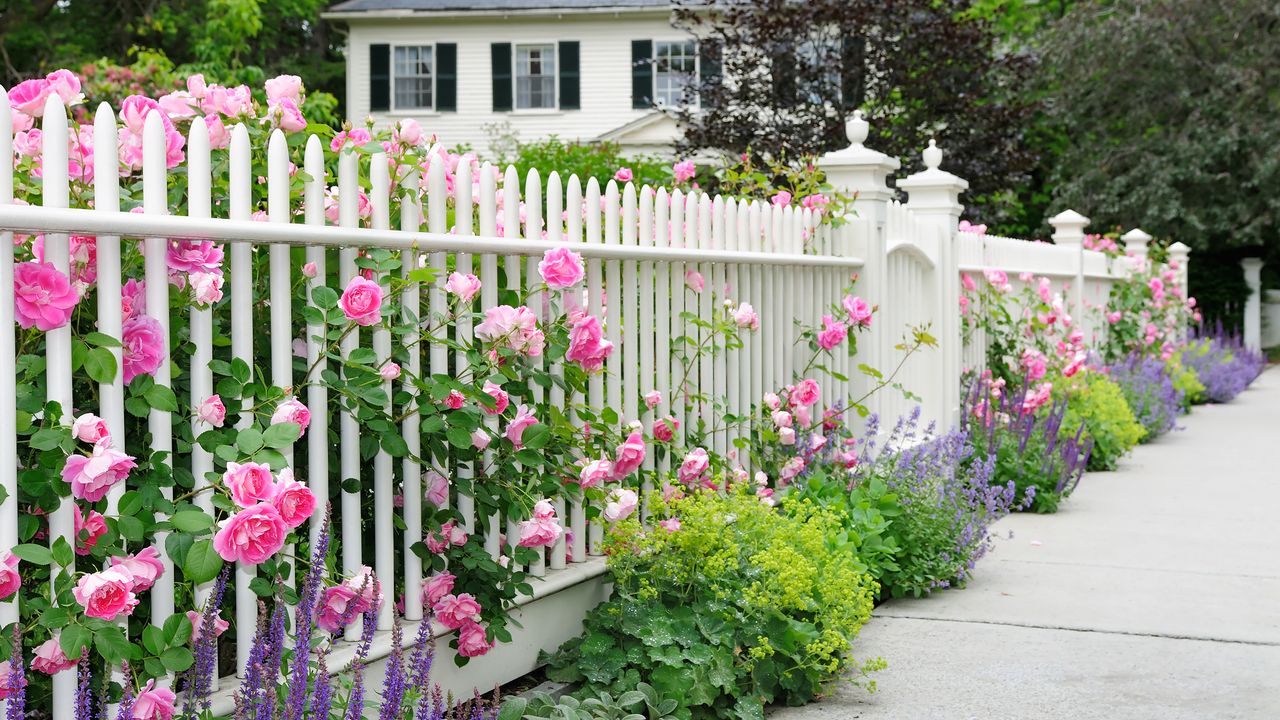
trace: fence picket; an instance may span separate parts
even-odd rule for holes
[[[16,425],[16,383],[0,383],[0,467],[16,468],[18,464]],[[13,293],[0,292],[0,377],[8,378],[16,376],[15,359],[16,342],[15,327],[15,298]],[[18,544],[18,510],[19,498],[16,473],[0,473],[0,486],[3,490],[4,500],[0,502],[0,547],[11,548]],[[0,229],[0,288],[14,287],[14,251],[13,232]],[[0,157],[13,158],[13,141],[12,118],[10,112],[0,112]],[[0,163],[0,206],[11,206],[13,199],[13,163]],[[0,602],[0,625],[5,626],[18,620],[18,594]],[[0,85],[0,107],[9,108],[7,91]],[[0,701],[1,708],[8,701]],[[99,264],[103,259],[99,253]]]
[[[340,411],[340,446],[342,557],[343,574],[353,577],[363,565],[363,557],[361,536],[363,483],[360,450],[360,427],[355,415],[347,406]],[[357,177],[357,157],[351,149],[344,148],[339,157],[338,194],[339,226],[352,229],[358,225],[358,202],[360,190]],[[357,274],[357,249],[345,246],[339,252],[338,283],[344,289]],[[345,362],[360,345],[360,330],[355,326],[340,340],[339,349]],[[359,623],[352,623],[345,628],[344,637],[349,641],[355,641],[360,635]],[[353,483],[355,492],[348,491],[347,483]]]

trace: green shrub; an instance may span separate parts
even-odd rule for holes
[[[671,531],[657,525],[647,531],[633,518],[612,527],[606,546],[615,580],[613,597],[588,614],[583,634],[565,644],[549,660],[548,676],[555,680],[585,683],[584,692],[625,693],[648,681],[659,695],[679,703],[673,714],[685,718],[762,718],[765,703],[801,704],[814,698],[825,684],[857,665],[849,653],[853,638],[870,616],[875,584],[856,561],[852,548],[837,541],[842,525],[832,513],[803,502],[786,514],[778,513],[749,494],[700,492],[657,509],[679,518],[679,529]],[[883,666],[877,659],[860,666],[864,673]]]
[[[1173,381],[1174,388],[1182,393],[1182,409],[1184,413],[1189,411],[1192,404],[1204,402],[1206,388],[1199,378],[1195,370],[1184,365],[1181,360],[1181,353],[1176,353],[1167,360],[1168,371]]]
[[[1146,435],[1146,430],[1138,421],[1125,399],[1122,388],[1100,372],[1087,371],[1070,378],[1058,378],[1054,383],[1055,396],[1066,398],[1068,411],[1062,426],[1064,434],[1084,422],[1087,436],[1093,440],[1093,447],[1087,468],[1092,471],[1115,469],[1119,459],[1135,446]]]
[[[545,184],[547,176],[555,170],[566,183],[571,174],[578,175],[585,191],[587,180],[594,177],[600,184],[602,192],[608,181],[613,179],[620,168],[629,168],[633,174],[633,181],[636,185],[669,186],[672,181],[671,163],[655,156],[624,156],[618,144],[609,142],[566,142],[553,136],[544,140],[532,142],[516,142],[511,156],[499,158],[502,165],[514,165],[523,181],[530,169],[537,169]]]

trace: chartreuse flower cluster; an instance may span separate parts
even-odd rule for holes
[[[550,658],[552,678],[584,683],[584,692],[624,692],[647,680],[659,695],[678,701],[679,714],[697,718],[762,717],[765,703],[798,704],[812,699],[828,683],[850,668],[870,672],[883,666],[879,660],[860,663],[850,655],[851,644],[861,626],[869,619],[876,585],[846,546],[838,541],[841,523],[835,515],[808,503],[782,515],[748,491],[700,491],[656,505],[655,512],[679,516],[678,531],[659,524],[648,529],[634,518],[615,524],[606,545],[615,579],[615,597],[589,614],[584,634],[566,644]]]

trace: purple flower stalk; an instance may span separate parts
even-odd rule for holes
[[[12,650],[9,662],[9,672],[3,680],[8,691],[6,710],[6,720],[21,720],[25,717],[26,681],[23,657],[22,637],[20,630],[20,623],[15,623],[12,634]]]
[[[1167,365],[1161,360],[1133,353],[1122,360],[1107,367],[1105,371],[1120,387],[1134,415],[1147,431],[1144,442],[1173,429],[1184,400],[1184,393],[1175,387]]]
[[[299,602],[295,611],[294,631],[295,639],[289,685],[286,715],[286,720],[302,720],[306,711],[308,663],[311,653],[315,606],[320,587],[324,578],[325,563],[330,539],[331,523],[330,509],[326,509],[326,514],[315,546],[312,550],[308,572],[301,590]]]

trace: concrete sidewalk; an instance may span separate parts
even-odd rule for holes
[[[809,720],[818,718],[943,719],[1200,720],[1226,718],[1280,720],[1280,369],[1273,368],[1228,406],[1199,406],[1180,423],[1184,428],[1136,449],[1117,472],[1089,474],[1056,515],[1015,514],[996,525],[1002,539],[965,590],[943,592],[927,599],[892,601],[879,608],[854,648],[858,657],[882,656],[890,667],[877,675],[878,693],[843,685],[821,703],[774,712],[774,720]]]

